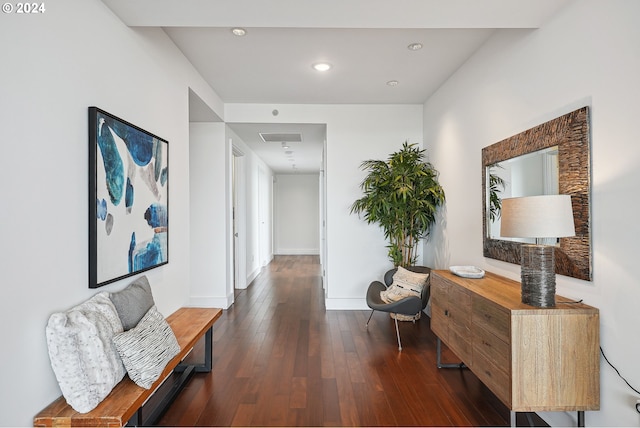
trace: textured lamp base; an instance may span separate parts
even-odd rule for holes
[[[551,307],[555,306],[555,289],[556,291],[554,248],[553,246],[541,245],[523,244],[521,250],[521,298],[523,303],[533,306],[542,307]]]

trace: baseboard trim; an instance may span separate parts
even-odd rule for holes
[[[261,272],[263,268],[259,268],[255,270],[247,277],[247,285],[251,284],[251,282],[255,280]]]
[[[279,249],[274,252],[274,255],[318,255],[320,254],[319,249]]]
[[[232,305],[233,301],[233,296],[222,297],[204,296],[192,296],[189,300],[189,306],[194,307],[217,308],[228,309]]]
[[[369,310],[369,309],[364,298],[353,299],[345,298],[341,299],[331,298],[325,298],[325,306],[326,310]]]

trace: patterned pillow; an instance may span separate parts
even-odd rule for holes
[[[154,304],[151,288],[146,276],[141,276],[134,281],[125,288],[117,292],[110,293],[109,296],[114,305],[122,323],[124,330],[128,330],[136,326],[142,318]]]
[[[115,308],[106,292],[101,292],[79,305],[65,312],[51,314],[46,329],[46,337],[51,364],[63,395],[70,406],[80,413],[87,413],[98,405],[124,376],[125,369],[112,341],[114,335],[123,331],[122,325]]]
[[[155,305],[144,315],[136,327],[114,336],[113,340],[130,378],[138,385],[146,389],[150,388],[159,377],[169,361],[175,357],[181,350],[174,333]]]
[[[393,282],[388,288],[380,293],[380,297],[385,303],[389,303],[397,301],[409,296],[414,296],[421,297],[423,289],[430,274],[426,273],[418,273],[410,271],[399,265],[396,272],[393,276]],[[419,312],[415,315],[410,316],[399,314],[391,314],[392,318],[405,321],[411,321],[419,319],[421,313]]]

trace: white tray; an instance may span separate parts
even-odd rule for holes
[[[479,278],[483,278],[485,274],[485,271],[477,267],[473,266],[450,266],[449,270],[454,274],[461,277],[478,279]]]

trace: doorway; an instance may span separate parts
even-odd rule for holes
[[[233,205],[230,209],[230,216],[233,220],[233,252],[228,255],[234,258],[235,289],[244,288],[270,263],[277,252],[276,237],[278,233],[275,197],[278,190],[277,178],[284,174],[290,177],[315,175],[314,183],[316,187],[314,194],[320,193],[320,197],[315,199],[313,205],[319,206],[313,216],[316,220],[312,234],[317,240],[312,252],[306,252],[307,247],[301,248],[302,252],[295,252],[291,254],[318,254],[326,264],[326,258],[324,254],[326,205],[324,163],[324,151],[326,139],[326,124],[262,123],[226,123],[228,136],[233,138],[232,179]],[[299,140],[288,140],[293,136],[299,136]],[[242,172],[238,166],[244,160]],[[291,232],[291,223],[287,230]],[[242,257],[245,263],[241,266]],[[244,243],[244,250],[240,249]]]
[[[247,210],[246,201],[246,183],[245,168],[246,158],[244,152],[239,148],[230,139],[230,143],[232,150],[231,169],[232,167],[231,181],[232,205],[231,209],[232,231],[232,250],[231,255],[233,262],[233,289],[245,289],[247,286],[246,264],[247,246],[247,229],[246,214]]]

